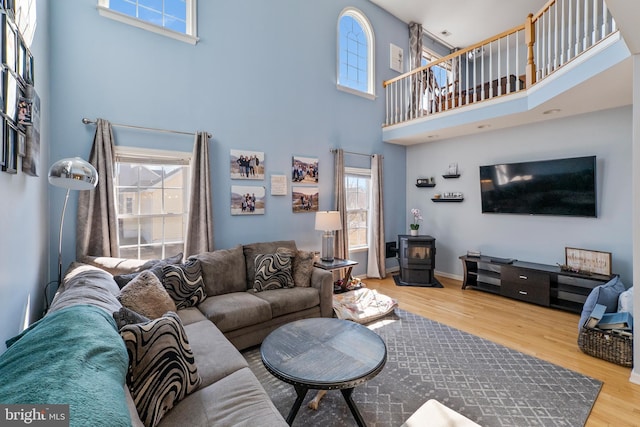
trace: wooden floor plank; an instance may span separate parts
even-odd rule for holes
[[[397,286],[390,276],[383,280],[365,279],[366,286],[397,300],[400,308],[405,310],[487,339],[513,349],[598,379],[604,383],[586,424],[587,427],[615,426],[640,426],[640,385],[629,382],[631,368],[627,368],[581,353],[577,344],[579,315],[555,309],[534,305],[471,289],[462,290],[460,281],[438,276],[444,288],[433,288]]]

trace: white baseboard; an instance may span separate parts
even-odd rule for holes
[[[635,367],[632,369],[629,381],[636,384],[640,384],[640,372],[635,372],[637,371],[637,367],[633,366]]]

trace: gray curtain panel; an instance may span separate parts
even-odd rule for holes
[[[194,147],[191,162],[191,194],[184,251],[186,258],[193,255],[214,250],[212,195],[210,180],[209,141],[207,132],[198,132],[195,137]]]
[[[111,123],[103,119],[98,119],[93,144],[90,155],[89,161],[96,169],[98,173],[98,183],[94,190],[80,191],[78,199],[76,234],[76,260],[86,255],[95,256],[118,256],[118,242],[115,193],[114,188],[114,139]]]
[[[409,66],[411,70],[421,67],[423,44],[423,30],[422,25],[414,22],[409,23],[409,40],[410,44],[409,61],[410,62]],[[410,110],[411,118],[418,117],[421,111],[422,97],[422,91],[425,86],[422,77],[424,73],[416,73],[412,78],[411,84],[412,86],[412,99],[411,97],[412,107]]]
[[[334,190],[336,211],[340,212],[341,227],[342,229],[335,232],[334,249],[335,257],[340,258],[347,259],[349,252],[347,225],[346,198],[344,164],[344,149],[338,149],[334,151],[335,172]]]
[[[379,154],[373,154],[371,160],[371,168],[372,208],[370,212],[371,217],[368,231],[369,235],[369,246],[367,268],[367,277],[376,278],[383,278],[386,276],[385,255],[385,245],[383,203],[383,156]]]

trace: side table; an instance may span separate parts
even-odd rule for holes
[[[325,270],[332,271],[343,269],[347,269],[345,276],[341,278],[345,284],[351,279],[351,275],[353,267],[358,264],[358,262],[346,259],[334,258],[332,262],[319,260],[314,262],[314,266]]]

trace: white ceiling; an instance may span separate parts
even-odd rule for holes
[[[405,22],[417,22],[422,24],[425,31],[451,47],[464,48],[519,25],[524,23],[529,13],[534,13],[538,11],[546,4],[548,0],[399,0],[369,0],[373,3]],[[449,35],[442,35],[443,30],[449,33]]]

